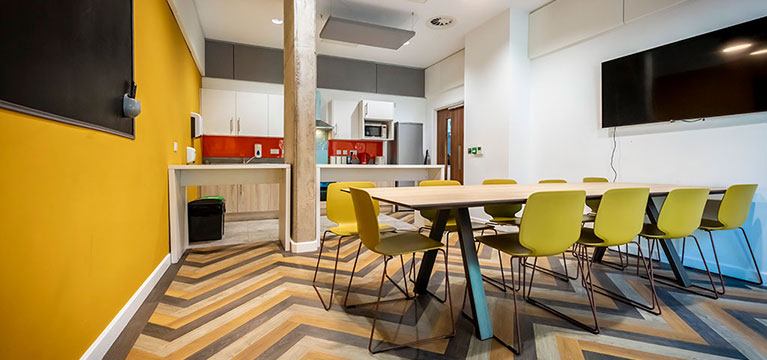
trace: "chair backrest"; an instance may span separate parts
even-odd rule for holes
[[[606,178],[602,177],[584,177],[582,180],[582,182],[586,183],[603,182],[608,182],[610,181]]]
[[[604,241],[604,246],[613,246],[625,244],[631,242],[641,231],[643,226],[646,208],[649,197],[649,188],[623,188],[607,190],[603,195],[596,216],[594,227],[594,231],[595,235]]]
[[[329,220],[339,224],[352,224],[356,223],[356,219],[351,195],[341,190],[352,188],[375,188],[374,182],[338,182],[329,184],[327,191],[327,216]],[[375,215],[377,216],[379,212],[378,200],[373,200]]]
[[[719,208],[718,215],[718,221],[724,225],[728,229],[735,229],[741,227],[745,222],[749,216],[751,204],[757,187],[757,184],[742,184],[730,186],[725,193]]]
[[[559,254],[565,251],[580,238],[583,212],[586,194],[582,189],[573,191],[557,191],[539,192],[531,194],[526,203],[520,226],[520,244],[532,252],[530,256],[547,256]]]
[[[705,188],[691,188],[687,189],[676,189],[671,191],[664,202],[658,218],[657,227],[670,238],[683,238],[692,234],[700,225],[705,206],[709,193],[709,189]]]
[[[545,179],[543,180],[539,180],[538,184],[542,184],[559,183],[567,183],[567,181],[562,179]]]
[[[368,192],[360,188],[353,188],[350,189],[354,212],[357,220],[357,228],[358,234],[363,244],[369,249],[374,251],[380,242],[380,235],[377,218],[374,208],[374,201]]]
[[[486,213],[494,218],[504,217],[507,218],[511,218],[515,217],[517,212],[519,212],[522,208],[522,204],[495,204],[483,206]],[[512,179],[488,179],[483,181],[482,185],[504,185],[517,184],[517,181]]]
[[[419,182],[419,186],[458,186],[463,185],[459,181],[455,180],[427,180]],[[436,221],[437,214],[438,214],[437,210],[421,210],[421,215],[432,222]]]

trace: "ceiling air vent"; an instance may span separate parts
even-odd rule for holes
[[[435,29],[443,29],[451,27],[456,22],[455,18],[450,16],[443,15],[441,16],[436,16],[428,20],[428,26]]]

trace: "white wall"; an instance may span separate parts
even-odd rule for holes
[[[533,60],[531,78],[532,174],[538,178],[556,177],[576,181],[585,176],[602,176],[613,178],[609,163],[612,146],[611,131],[600,128],[600,62],[767,15],[767,1],[759,0],[718,1],[714,0],[686,1],[669,9],[649,15],[587,41]],[[702,123],[666,123],[618,128],[616,162],[619,181],[629,181],[710,185],[727,185],[737,183],[759,183],[754,212],[745,227],[760,259],[760,269],[767,269],[767,174],[767,113],[706,120]],[[717,247],[725,274],[743,276],[749,273],[751,263],[742,240],[733,231],[717,235]],[[686,263],[695,264],[699,256],[688,250]],[[706,255],[711,258],[710,245],[702,244]],[[704,233],[699,238],[708,241]]]
[[[424,127],[425,140],[424,145],[431,155],[432,164],[436,164],[436,134],[437,111],[464,103],[464,81],[465,51],[462,50],[454,54],[431,66],[425,70],[426,121]]]

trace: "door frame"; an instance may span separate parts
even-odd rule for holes
[[[465,108],[463,102],[436,110],[436,163],[445,165],[445,179],[454,179],[460,181],[463,185],[464,179],[465,163],[465,158],[463,152],[465,148],[464,144],[465,140],[465,115],[464,117]],[[445,120],[455,118],[454,111],[460,111],[460,123],[451,125],[451,147],[450,151],[451,157],[450,172],[448,172],[447,159],[447,155],[448,151],[446,138],[447,128]],[[457,163],[460,172],[456,174],[455,165]]]

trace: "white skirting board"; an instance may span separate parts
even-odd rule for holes
[[[291,251],[294,253],[303,253],[316,251],[319,247],[319,240],[312,241],[306,242],[294,242],[291,238],[290,242],[291,246]]]
[[[102,359],[133,316],[142,304],[154,287],[170,266],[170,254],[168,254],[159,264],[123,307],[103,331],[82,356],[81,359]]]

